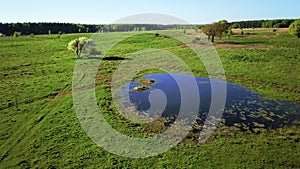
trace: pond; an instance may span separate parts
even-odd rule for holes
[[[252,131],[256,128],[271,129],[277,128],[291,124],[295,119],[299,119],[300,109],[300,105],[298,104],[285,101],[278,101],[266,100],[258,94],[246,88],[230,83],[215,79],[197,77],[193,77],[195,78],[198,89],[190,92],[199,92],[200,99],[197,122],[200,124],[204,121],[208,114],[211,104],[212,94],[212,84],[217,85],[223,85],[227,88],[225,106],[221,122],[225,125],[238,127],[241,131],[248,130]],[[156,118],[160,116],[170,119],[175,119],[179,113],[182,100],[180,89],[177,82],[182,78],[187,84],[191,82],[185,80],[192,76],[181,74],[172,74],[164,73],[160,74],[150,74],[131,82],[125,87],[121,89],[124,97],[126,96],[124,107],[130,107],[134,106],[139,115],[142,114]],[[172,78],[176,76],[176,80]],[[159,112],[160,109],[163,112]]]

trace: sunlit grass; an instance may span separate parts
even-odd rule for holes
[[[92,142],[82,129],[74,111],[71,92],[72,88],[72,77],[77,55],[67,50],[67,45],[70,40],[84,36],[90,37],[92,34],[76,34],[72,35],[62,35],[61,37],[37,36],[33,38],[29,36],[16,38],[8,37],[0,38],[0,55],[1,59],[0,70],[1,81],[0,86],[1,101],[0,106],[0,145],[0,166],[4,168],[12,167],[23,168],[29,167],[36,168],[127,168],[147,167],[164,168],[215,168],[219,167],[228,168],[299,168],[300,149],[299,124],[291,127],[286,127],[276,130],[263,131],[259,134],[238,132],[231,128],[220,129],[217,133],[204,144],[196,144],[191,137],[186,139],[179,145],[160,156],[143,159],[133,159],[122,157],[109,153]],[[233,36],[229,39],[223,38],[223,41],[227,41],[234,45],[242,44],[247,45],[255,43],[266,47],[266,49],[228,48],[216,48],[223,63],[228,81],[254,90],[266,97],[273,99],[287,100],[299,103],[300,69],[300,40],[285,33],[280,34],[271,32],[253,32],[253,37],[242,38]],[[112,100],[110,89],[111,76],[123,60],[103,60],[100,65],[96,81],[96,96],[98,100],[99,108],[108,122],[119,132],[136,137],[146,137],[148,132],[160,132],[162,128],[151,128],[146,124],[136,125],[125,119],[117,112]],[[191,69],[196,76],[207,77],[207,73],[204,66],[189,48],[182,48],[181,43],[171,38],[158,38],[153,34],[148,33],[129,38],[115,46],[110,51],[106,51],[105,57],[116,56],[129,58],[132,53],[147,48],[160,48],[174,53],[182,59]],[[97,35],[96,43],[109,46],[116,43],[115,39],[121,39],[126,36],[131,36],[131,33],[107,33]],[[143,72],[143,74],[156,72],[160,70],[151,70]],[[262,38],[255,36],[262,34]],[[105,49],[99,46],[98,50]]]

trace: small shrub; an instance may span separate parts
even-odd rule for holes
[[[18,31],[14,32],[13,37],[17,38],[18,37],[22,35],[22,33],[20,32],[16,32]]]
[[[31,38],[34,38],[36,36],[34,35],[36,34],[32,33],[30,34]]]
[[[0,32],[0,37],[4,37],[4,34]]]

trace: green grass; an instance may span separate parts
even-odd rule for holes
[[[258,37],[250,38],[232,38],[228,41],[238,44],[240,43],[249,44],[256,44],[252,42],[256,42],[260,41],[259,45],[266,47],[266,49],[236,48],[231,49],[221,48],[218,49],[219,54],[222,59],[226,71],[227,77],[230,82],[236,83],[250,88],[265,96],[270,99],[279,99],[293,101],[299,103],[300,99],[299,91],[300,93],[300,78],[299,74],[300,70],[299,55],[300,51],[299,44],[300,43],[299,39],[292,37],[287,34],[281,34],[276,38],[256,38]]]
[[[0,38],[0,75],[1,79],[0,88],[1,99],[0,106],[0,168],[125,168],[264,168],[300,168],[300,148],[299,144],[300,138],[299,124],[274,130],[263,131],[259,134],[249,133],[244,133],[228,129],[226,133],[220,128],[205,144],[195,144],[192,139],[186,139],[179,145],[167,152],[158,156],[141,159],[134,159],[122,157],[112,154],[97,146],[83,131],[74,111],[71,91],[73,70],[76,62],[75,54],[67,51],[67,45],[70,40],[83,36],[83,34],[73,34],[59,37],[39,36],[32,38],[30,36],[15,38],[8,37]],[[300,103],[299,88],[300,78],[299,74],[300,60],[300,40],[284,33],[279,34],[262,32],[263,37],[250,36],[246,38],[234,37],[223,39],[233,45],[245,45],[254,44],[263,46],[266,48],[238,48],[218,47],[217,50],[223,63],[228,81],[250,88],[255,91],[270,99],[288,100],[293,102]],[[125,134],[137,137],[144,137],[148,135],[146,128],[160,131],[149,124],[134,125],[124,118],[115,110],[110,93],[110,84],[111,78],[121,61],[115,60],[102,60],[96,82],[96,93],[99,104],[105,118],[115,129]],[[164,49],[174,53],[182,59],[191,69],[195,75],[204,77],[208,76],[204,66],[189,48],[182,48],[181,43],[173,39],[157,37],[149,33],[128,38],[106,53],[106,57],[112,56],[129,57],[131,53],[150,47]],[[116,43],[116,39],[132,35],[132,33],[110,33],[96,35],[101,39],[96,42],[100,45],[99,50],[103,50],[108,46]],[[148,72],[154,72],[159,70],[151,70]],[[255,35],[261,33],[256,31]],[[86,37],[92,34],[85,34]],[[274,35],[278,37],[270,37]]]

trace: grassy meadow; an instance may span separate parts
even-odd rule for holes
[[[68,42],[76,38],[84,36],[88,37],[95,36],[101,39],[98,43],[100,52],[103,46],[116,43],[112,37],[126,37],[133,33],[103,33],[95,35],[87,34],[52,35],[22,36],[17,38],[5,37],[0,37],[0,75],[1,79],[0,88],[1,97],[0,108],[0,168],[147,168],[151,167],[156,168],[300,168],[300,128],[300,122],[296,120],[292,126],[287,126],[274,130],[262,130],[258,133],[242,132],[230,127],[217,129],[216,133],[206,142],[202,144],[195,143],[191,137],[187,137],[183,142],[169,151],[158,156],[141,159],[135,159],[122,157],[109,153],[91,141],[82,128],[74,110],[72,96],[72,81],[73,71],[76,61],[76,55],[66,49]],[[234,30],[234,34],[229,38],[225,36],[214,44],[222,62],[225,70],[227,81],[250,89],[262,95],[267,99],[288,101],[300,104],[300,39],[289,35],[285,29],[279,29],[275,32],[271,29],[245,29],[242,36],[238,30]],[[128,135],[139,137],[145,137],[161,130],[161,126],[153,124],[134,124],[123,118],[113,105],[110,89],[112,75],[122,61],[118,59],[107,59],[101,60],[96,81],[96,97],[105,118],[115,129]],[[189,48],[174,39],[159,37],[150,32],[133,36],[118,44],[103,57],[117,56],[127,58],[130,54],[148,47],[164,49],[174,53],[182,59],[191,69],[195,76],[208,77],[207,73],[200,59],[193,55]]]

